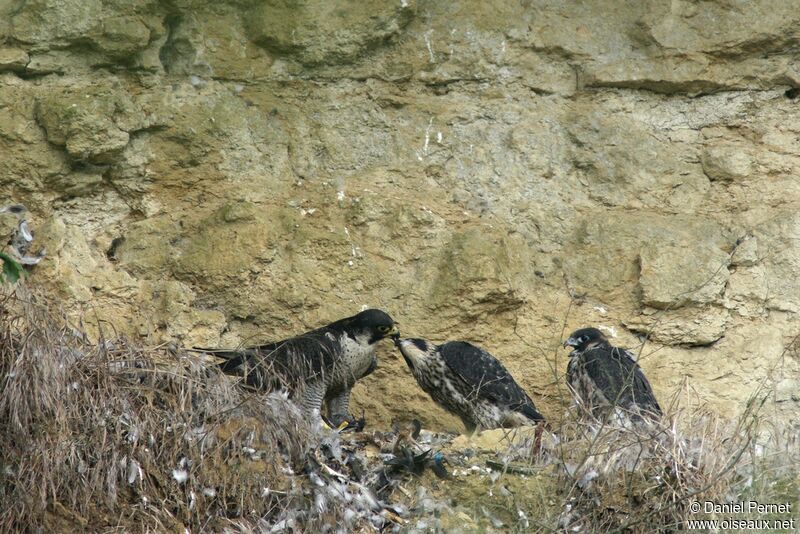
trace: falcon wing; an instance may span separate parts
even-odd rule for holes
[[[195,349],[223,359],[219,365],[223,373],[244,376],[246,384],[259,389],[270,389],[280,384],[281,381],[298,382],[307,381],[325,373],[333,367],[341,351],[336,336],[329,332],[324,327],[314,331],[281,341],[238,350],[214,349]]]
[[[498,404],[507,406],[516,411],[521,412],[532,420],[544,420],[543,416],[536,411],[532,400],[516,382],[508,371],[499,361],[486,351],[469,343],[457,341],[445,343],[439,347],[439,351],[448,368],[468,385],[473,388],[477,396],[487,398]]]
[[[660,416],[662,412],[649,383],[639,366],[627,351],[611,346],[601,346],[584,352],[582,363],[588,375],[609,401],[626,409],[637,408]]]

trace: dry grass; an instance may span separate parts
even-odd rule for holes
[[[686,529],[687,520],[713,518],[713,514],[693,513],[689,505],[695,502],[731,503],[753,499],[761,503],[790,503],[795,513],[800,503],[800,445],[798,428],[789,422],[779,423],[767,414],[763,393],[753,398],[742,415],[730,421],[685,399],[681,408],[676,401],[661,424],[622,427],[609,424],[589,424],[576,410],[568,411],[560,422],[552,422],[555,434],[546,433],[537,452],[533,431],[508,430],[504,440],[507,448],[486,463],[504,475],[499,480],[505,488],[516,484],[513,475],[527,476],[522,490],[497,506],[510,506],[504,517],[508,519],[524,510],[526,524],[522,526],[507,520],[508,531],[630,533],[672,532]],[[487,504],[484,493],[471,504],[476,510]],[[718,517],[760,518],[764,516],[729,515]],[[791,519],[792,514],[772,518]],[[542,499],[541,488],[550,492]]]
[[[661,425],[631,429],[589,425],[573,410],[561,421],[550,421],[559,438],[547,437],[539,454],[531,454],[531,443],[523,442],[485,461],[507,467],[475,480],[430,481],[440,499],[429,507],[414,505],[431,500],[413,489],[392,492],[380,458],[364,456],[364,443],[395,441],[395,436],[380,432],[347,438],[313,427],[283,395],[250,393],[195,355],[177,355],[164,348],[146,348],[116,337],[91,344],[40,296],[19,286],[15,293],[0,296],[0,466],[0,531],[186,532],[363,531],[410,529],[416,524],[465,527],[463,511],[475,519],[474,527],[512,531],[665,532],[683,529],[692,501],[726,502],[752,498],[764,502],[797,502],[800,447],[797,429],[766,413],[767,388],[760,390],[740,417],[730,422],[697,407],[686,392],[674,399]],[[402,497],[407,505],[393,508],[386,501]],[[419,479],[407,480],[421,491]],[[453,456],[451,466],[465,467]]]
[[[0,532],[40,530],[145,531],[207,530],[262,531],[281,520],[301,530],[340,520],[344,510],[332,504],[319,511],[308,503],[314,493],[307,491],[308,479],[304,471],[319,453],[320,441],[294,405],[279,394],[252,395],[195,357],[175,355],[162,348],[145,348],[120,339],[91,343],[69,326],[63,317],[41,296],[18,287],[15,293],[3,295],[0,304],[0,459]]]
[[[559,528],[570,531],[650,533],[683,530],[687,520],[705,517],[690,510],[690,503],[708,501],[718,503],[735,502],[752,498],[764,502],[797,502],[797,475],[800,465],[800,450],[797,445],[797,429],[787,425],[778,425],[763,416],[765,395],[760,392],[748,402],[745,412],[733,420],[726,420],[718,415],[695,406],[677,407],[675,403],[662,422],[636,428],[607,425],[588,425],[581,417],[567,417],[559,427],[559,439],[544,450],[545,463],[557,464],[561,474],[559,484],[564,506],[558,521]]]

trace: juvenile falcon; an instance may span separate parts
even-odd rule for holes
[[[308,415],[322,414],[323,403],[327,405],[329,419],[334,426],[352,419],[348,412],[350,392],[356,381],[371,373],[378,366],[375,351],[377,343],[384,338],[399,334],[394,322],[388,314],[378,309],[368,309],[353,316],[341,319],[321,328],[281,341],[239,350],[219,350],[197,349],[227,360],[219,365],[224,373],[242,376],[246,384],[261,390],[284,388],[296,399]]]
[[[612,346],[602,332],[595,328],[585,328],[574,331],[564,343],[564,347],[573,347],[567,369],[567,381],[577,403],[585,408],[594,417],[600,420],[612,415],[620,416],[623,424],[627,421],[638,423],[656,420],[661,417],[662,412],[648,381],[631,353],[624,349]]]
[[[536,409],[533,402],[501,363],[485,350],[464,341],[451,341],[438,346],[423,339],[403,339],[396,338],[395,342],[420,387],[430,395],[434,401],[450,412],[460,417],[468,432],[473,432],[476,428],[487,429],[518,426],[543,422],[544,418]]]

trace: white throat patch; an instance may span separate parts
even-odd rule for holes
[[[401,343],[401,349],[404,355],[410,359],[415,365],[425,361],[429,356],[427,352],[423,351],[412,342],[408,340],[402,340]]]

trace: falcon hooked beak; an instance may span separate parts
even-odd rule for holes
[[[562,343],[564,348],[571,347],[576,348],[580,345],[579,344],[578,340],[573,337],[570,337]]]
[[[394,341],[398,340],[400,336],[400,332],[398,326],[397,328],[397,324],[394,324],[393,326],[384,333],[384,338],[390,338]]]
[[[391,334],[390,336],[395,346],[399,348],[400,346],[401,340],[401,336],[399,330],[397,330],[396,333]]]
[[[574,349],[573,353],[577,351],[584,351],[607,343],[607,340],[600,330],[593,328],[584,328],[575,331],[570,336],[563,344],[564,347],[571,347]]]

